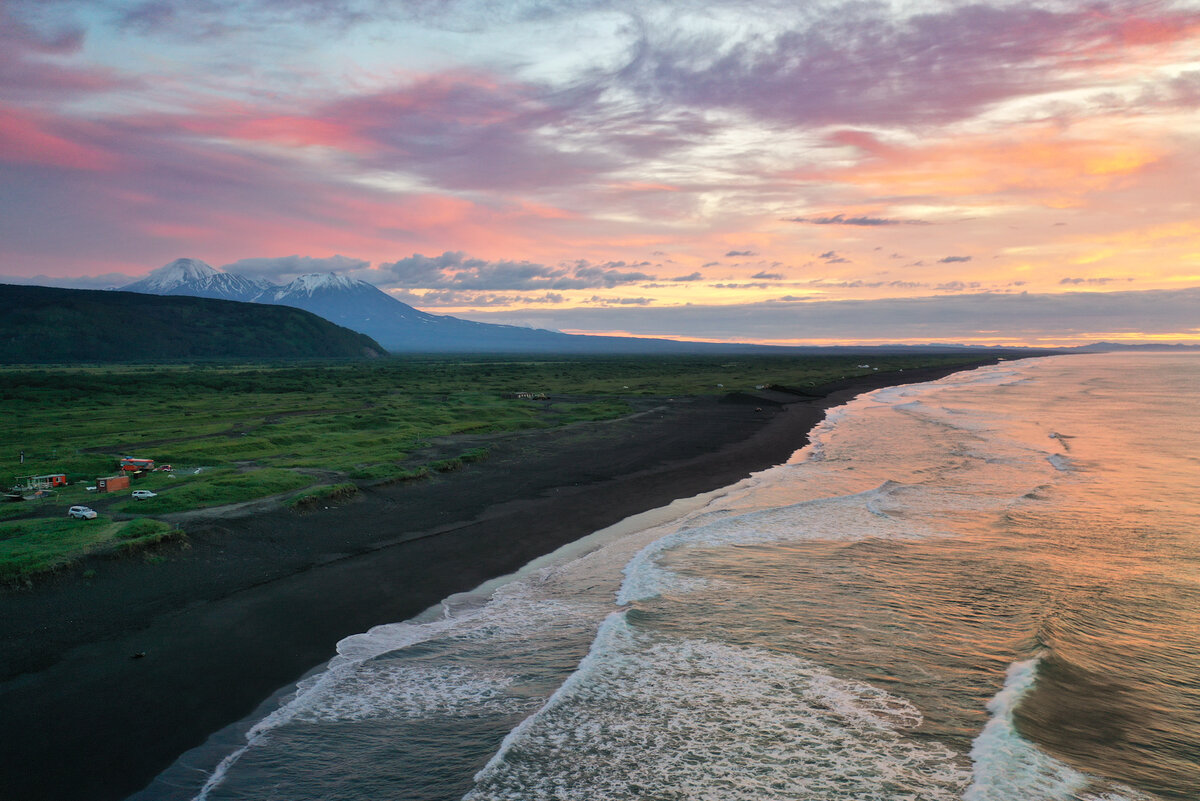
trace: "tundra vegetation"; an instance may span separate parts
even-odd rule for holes
[[[633,398],[723,394],[769,384],[805,388],[865,373],[976,361],[978,355],[915,355],[823,356],[488,358],[400,357],[370,361],[156,364],[0,368],[0,484],[8,488],[23,476],[66,472],[70,484],[45,499],[0,505],[0,581],[12,583],[67,565],[82,555],[150,544],[179,533],[178,522],[158,518],[181,512],[272,497],[300,512],[352,499],[362,484],[415,480],[458,469],[487,457],[486,435],[608,419],[628,414]],[[127,490],[102,494],[86,491],[99,477],[117,474],[117,460],[126,454],[174,466],[174,474],[152,473],[135,481],[131,489],[152,489],[158,497],[136,501]],[[102,514],[94,520],[67,520],[66,511],[71,504],[89,504]],[[545,394],[546,400],[518,398],[517,393]]]

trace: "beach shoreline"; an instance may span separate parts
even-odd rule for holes
[[[781,404],[752,397],[662,399],[621,420],[495,437],[489,460],[422,482],[365,488],[354,501],[304,514],[280,508],[227,517],[212,515],[189,523],[189,540],[148,553],[146,559],[98,560],[25,592],[8,593],[0,633],[4,658],[0,696],[3,770],[10,793],[24,799],[121,799],[140,790],[182,754],[255,710],[261,702],[332,656],[338,640],[377,625],[411,618],[445,598],[511,572],[554,549],[638,513],[735,483],[751,473],[787,461],[828,409],[874,388],[932,380],[996,361],[988,358],[971,364],[870,375],[821,387],[817,397]],[[84,568],[96,571],[93,578],[78,577]]]

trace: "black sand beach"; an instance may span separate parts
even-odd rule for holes
[[[251,713],[262,700],[331,656],[338,640],[376,625],[408,619],[448,596],[514,570],[555,548],[637,513],[736,482],[750,473],[785,461],[829,407],[881,386],[931,380],[956,371],[959,367],[874,375],[820,388],[824,397],[780,405],[748,398],[663,400],[626,419],[489,439],[490,459],[426,481],[364,489],[353,501],[307,514],[261,507],[191,521],[185,545],[169,545],[142,558],[94,560],[72,573],[0,597],[0,759],[5,799],[119,799],[139,790],[183,752],[204,742],[211,733]]]

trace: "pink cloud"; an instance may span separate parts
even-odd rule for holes
[[[45,264],[120,256],[146,268],[187,250],[215,262],[257,255],[342,252],[377,260],[414,252],[465,251],[490,261],[530,259],[552,264],[571,257],[637,259],[656,249],[679,251],[685,274],[704,260],[703,247],[777,249],[788,236],[845,236],[847,229],[763,232],[764,213],[819,184],[832,194],[826,222],[868,225],[902,219],[888,204],[896,197],[954,198],[1020,194],[1064,206],[1162,167],[1170,154],[1144,142],[1007,129],[1005,140],[952,135],[940,127],[1022,95],[1105,83],[1094,77],[1199,35],[1200,11],[1122,2],[1088,8],[960,5],[899,19],[880,4],[847,3],[832,14],[813,9],[759,38],[732,39],[716,50],[683,26],[650,29],[623,69],[590,72],[564,87],[473,69],[401,74],[392,84],[355,94],[351,81],[338,97],[289,97],[277,86],[191,70],[183,50],[171,76],[171,108],[194,102],[183,112],[118,115],[96,95],[130,82],[120,74],[84,65],[83,32],[66,29],[44,35],[0,22],[0,94],[0,168],[9,198],[0,198],[0,234],[9,258],[34,254]],[[858,165],[790,173],[775,166],[790,151],[767,144],[720,158],[693,146],[723,141],[743,121],[792,133],[828,125],[830,145],[857,150]],[[186,3],[139,5],[157,37],[182,32]],[[276,77],[295,64],[264,65],[260,54],[222,52],[208,61],[231,74],[243,65]],[[1161,103],[1195,100],[1200,82],[1186,74],[1161,87]],[[90,121],[48,111],[67,98],[71,109],[107,109]],[[901,146],[891,125],[922,131],[923,145]],[[703,199],[716,191],[732,199],[716,215]],[[133,99],[146,109],[167,93],[161,86]],[[237,91],[238,101],[212,99],[222,90]],[[280,85],[298,85],[294,71]],[[221,33],[210,29],[215,52]]]
[[[431,184],[449,189],[478,189],[508,193],[553,186],[577,185],[624,165],[603,147],[565,150],[543,132],[547,125],[561,124],[592,105],[590,94],[552,93],[542,86],[501,80],[475,72],[455,71],[446,73],[410,76],[403,84],[383,91],[287,109],[258,108],[242,103],[209,104],[182,114],[147,114],[125,120],[148,135],[219,138],[231,145],[269,143],[290,147],[322,146],[342,152],[358,170],[395,170],[418,175]]]
[[[56,96],[88,95],[132,86],[133,82],[105,69],[70,68],[50,63],[35,63],[18,57],[16,53],[0,49],[0,95],[9,100],[37,101]]]
[[[1132,47],[1152,47],[1186,41],[1195,38],[1200,31],[1200,22],[1195,11],[1167,11],[1157,16],[1149,11],[1149,7],[1144,6],[1130,11],[1122,10],[1107,11],[1103,6],[1086,13],[1093,19],[1100,33],[1096,46],[1101,53],[1118,55]]]
[[[56,121],[48,116],[37,114],[6,104],[0,104],[0,161],[19,164],[38,165],[84,170],[106,170],[114,168],[119,160],[113,155],[100,148],[73,140],[66,135],[52,131]]]
[[[874,134],[864,131],[850,129],[836,130],[828,136],[828,141],[833,145],[855,147],[867,155],[880,158],[892,158],[902,153],[898,148],[885,144]]]
[[[237,148],[237,141],[276,141],[284,136],[307,142],[361,142],[349,126],[329,127],[322,120],[296,116],[302,125],[289,131],[290,120],[268,115],[184,118],[178,115],[149,115],[84,123],[0,106],[0,176],[9,191],[0,200],[0,234],[6,258],[37,256],[37,270],[74,270],[73,259],[127,258],[122,268],[132,274],[185,251],[216,262],[284,252],[351,252],[376,259],[393,258],[397,249],[437,248],[449,243],[495,258],[544,240],[544,228],[573,218],[571,212],[534,200],[501,197],[470,199],[443,192],[388,192],[304,168],[285,153]],[[225,131],[245,137],[219,146],[196,136],[218,136]],[[82,177],[80,171],[106,169],[103,181]],[[45,234],[48,224],[62,229],[52,237]],[[46,166],[74,168],[47,173]],[[55,209],[50,217],[38,210]]]
[[[781,26],[777,34],[722,43],[721,54],[714,56],[712,42],[666,31],[648,34],[638,60],[622,76],[637,93],[660,102],[699,108],[729,107],[766,119],[819,125],[916,125],[944,123],[967,118],[991,104],[1015,97],[1089,85],[1095,68],[1154,57],[1154,47],[1194,39],[1200,26],[1200,9],[1174,9],[1137,2],[1118,2],[1104,7],[1052,10],[1017,4],[998,7],[976,4],[953,6],[900,19],[891,17],[885,4],[844,4],[831,7],[826,16]]]
[[[275,114],[241,106],[235,108],[201,112],[169,118],[160,118],[157,123],[168,125],[174,122],[181,131],[245,142],[267,142],[295,147],[318,146],[332,148],[351,153],[364,154],[378,149],[374,144],[359,135],[347,124],[329,119],[322,119],[296,114]],[[154,124],[153,120],[145,119],[144,124]]]
[[[612,154],[602,149],[564,151],[544,130],[547,126],[561,124],[586,112],[595,99],[589,93],[551,93],[546,87],[518,82],[506,82],[478,73],[456,72],[418,77],[395,89],[337,101],[315,110],[314,115],[324,119],[336,119],[352,127],[358,136],[372,141],[378,147],[367,165],[384,169],[397,168],[418,174],[445,188],[520,191],[550,186],[578,185],[619,166]]]

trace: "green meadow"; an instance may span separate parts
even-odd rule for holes
[[[93,552],[132,551],[178,536],[178,532],[164,522],[148,518],[120,522],[101,516],[91,520],[78,520],[63,518],[32,518],[16,521],[0,522],[0,582],[13,583],[37,574],[49,572],[72,564],[82,556]]]
[[[501,358],[394,358],[368,362],[280,363],[218,363],[26,368],[0,368],[0,482],[6,489],[23,476],[66,472],[70,485],[47,499],[0,505],[0,577],[9,580],[60,567],[83,554],[128,546],[115,527],[121,519],[139,519],[272,497],[301,512],[321,502],[353,497],[358,483],[416,480],[487,458],[479,435],[608,419],[629,413],[631,398],[720,394],[772,384],[803,388],[869,372],[975,361],[973,356],[825,356]],[[117,460],[124,454],[174,466],[174,474],[155,473],[134,482],[130,489],[151,489],[158,497],[135,501],[128,490],[99,495],[86,489],[99,477],[117,474]],[[110,522],[66,520],[66,508],[73,504],[90,505],[115,518]],[[33,543],[61,542],[54,553],[35,557]],[[518,399],[517,393],[545,394],[546,399]]]

